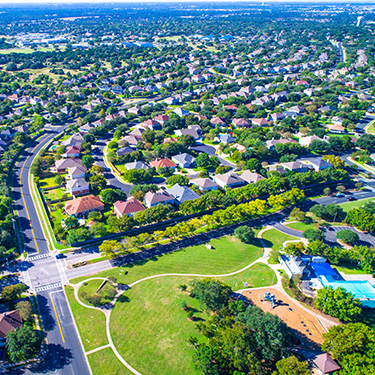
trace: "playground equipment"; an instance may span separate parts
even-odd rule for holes
[[[276,301],[276,299],[274,295],[269,292],[265,292],[263,295],[264,300],[270,303],[271,305],[271,309],[273,309],[275,305]]]

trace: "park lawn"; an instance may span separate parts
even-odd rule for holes
[[[94,306],[92,302],[89,301],[87,297],[91,296],[97,293],[98,289],[102,284],[105,281],[101,279],[92,279],[86,282],[85,282],[80,286],[79,291],[79,297],[82,302],[88,305],[93,306]],[[115,288],[110,282],[106,281],[98,293],[102,297],[101,304],[102,305],[111,301],[113,299],[107,297],[106,292],[111,289],[115,292]],[[85,292],[87,296],[85,299],[84,294]]]
[[[374,198],[368,198],[364,199],[355,201],[347,202],[339,204],[339,206],[341,206],[343,208],[344,212],[348,212],[350,210],[354,208],[360,208],[365,204],[369,202],[371,202],[375,200]]]
[[[40,188],[53,187],[58,186],[58,184],[54,181],[57,175],[55,176],[53,176],[42,178],[39,180],[39,184]]]
[[[208,249],[203,244],[182,249],[159,257],[155,257],[147,260],[115,268],[98,273],[96,277],[105,277],[112,276],[116,277],[118,282],[128,284],[145,277],[165,273],[213,274],[217,275],[229,273],[239,270],[259,258],[263,253],[263,248],[258,240],[255,238],[253,244],[246,244],[241,242],[232,236],[227,236],[211,240],[210,243],[214,249]],[[70,282],[77,283],[86,279],[85,277],[80,277],[72,280]]]
[[[110,327],[111,335],[116,348],[122,356],[130,365],[141,373],[151,375],[159,375],[162,371],[162,375],[181,375],[185,374],[194,375],[202,374],[202,372],[196,369],[193,362],[194,349],[187,341],[190,336],[201,336],[195,327],[195,322],[187,320],[187,312],[180,309],[181,301],[185,300],[188,306],[194,309],[196,317],[203,319],[207,318],[206,314],[202,312],[198,301],[190,297],[188,293],[177,288],[181,284],[187,284],[193,278],[172,276],[145,281],[124,292],[123,298],[116,303],[111,314]]]
[[[294,223],[290,223],[284,224],[288,227],[293,229],[298,230],[302,232],[308,229],[317,229],[318,227],[318,225],[313,223],[296,222]]]
[[[77,302],[74,296],[74,289],[70,286],[65,286],[65,292],[75,320],[85,351],[88,351],[104,345],[108,344],[106,332],[106,320],[104,315],[101,311],[84,307]]]
[[[129,364],[142,373],[153,375],[161,374],[159,369],[163,368],[163,375],[202,374],[194,365],[193,358],[194,349],[187,343],[187,339],[192,336],[203,338],[195,328],[195,323],[187,320],[186,311],[182,311],[180,307],[183,300],[187,303],[188,307],[193,308],[196,321],[208,318],[207,313],[202,310],[197,300],[190,297],[188,293],[177,288],[182,284],[189,285],[192,277],[167,276],[148,280],[134,286],[123,294],[122,298],[116,303],[111,315],[110,325],[111,335],[117,350]],[[238,275],[217,278],[236,289],[243,288],[243,281],[247,281],[249,285],[256,287],[273,285],[277,280],[276,275],[266,264],[257,264]],[[158,361],[143,361],[152,356]]]
[[[107,375],[109,374],[114,375],[132,375],[133,373],[125,367],[115,355],[111,348],[105,348],[101,350],[87,355],[87,356],[91,369],[93,375]]]
[[[262,237],[262,239],[267,241],[266,245],[274,250],[281,250],[285,241],[294,240],[298,240],[298,238],[293,236],[288,235],[281,232],[276,229],[270,229],[262,233],[261,239]]]
[[[274,271],[264,263],[256,263],[251,267],[239,273],[232,276],[220,277],[220,280],[231,286],[233,290],[254,287],[264,287],[273,285],[277,283],[277,277]]]

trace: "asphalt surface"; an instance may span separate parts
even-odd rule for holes
[[[19,216],[21,229],[28,257],[26,261],[20,262],[19,267],[22,273],[22,279],[36,294],[39,307],[42,316],[43,326],[47,339],[48,354],[42,363],[28,368],[16,370],[21,374],[36,374],[85,375],[90,373],[69,308],[63,289],[63,284],[66,280],[64,266],[61,260],[57,260],[50,252],[30,193],[29,172],[31,165],[37,153],[51,141],[54,137],[66,127],[59,127],[44,135],[23,153],[15,168],[12,183],[15,206]]]

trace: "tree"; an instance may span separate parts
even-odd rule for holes
[[[288,244],[283,248],[283,251],[285,251],[285,253],[292,255],[300,255],[304,252],[305,248],[304,244],[301,242],[294,243],[296,242],[292,242]]]
[[[167,185],[171,185],[178,184],[182,186],[188,186],[190,182],[189,178],[185,176],[181,175],[172,175],[174,176],[170,176],[166,181]]]
[[[91,168],[91,173],[93,174],[97,174],[102,175],[104,173],[105,169],[102,167],[96,164],[94,164]]]
[[[302,221],[302,222],[306,220],[306,216],[305,212],[301,211],[299,208],[295,207],[294,207],[291,212],[290,215],[291,218],[296,220],[298,221]]]
[[[22,293],[26,292],[28,288],[25,284],[20,283],[16,284],[15,284],[4,287],[2,291],[2,298],[7,301],[12,301],[16,300],[21,297]]]
[[[102,190],[100,194],[101,200],[106,204],[112,204],[119,200],[124,201],[127,199],[126,193],[119,189],[114,189],[109,188]]]
[[[308,229],[303,232],[303,234],[304,238],[308,239],[310,241],[323,241],[325,237],[324,234],[321,230],[317,229]]]
[[[98,237],[102,237],[106,235],[107,234],[107,230],[105,224],[100,222],[95,222],[89,229],[89,233],[94,236]]]
[[[32,306],[30,302],[31,301],[21,301],[17,303],[15,307],[18,310],[23,321],[29,321],[31,320],[32,312]]]
[[[325,206],[321,205],[314,205],[310,210],[313,214],[325,220],[330,221],[338,221],[342,220],[345,216],[345,214],[342,208],[336,204],[332,203]]]
[[[311,371],[309,370],[308,365],[306,361],[299,361],[295,356],[291,356],[291,357],[280,359],[276,364],[277,371],[273,372],[273,374],[271,375],[311,375]]]
[[[291,342],[291,334],[287,325],[276,315],[269,313],[265,313],[262,309],[255,305],[249,305],[246,310],[238,315],[237,319],[245,324],[250,330],[254,332],[254,337],[258,350],[261,352],[262,358],[269,360],[276,360],[280,359],[288,353],[288,348]]]
[[[375,215],[369,212],[367,211],[369,210],[361,209],[354,208],[350,210],[347,213],[345,220],[348,223],[363,231],[368,231],[373,232],[375,229]]]
[[[67,229],[78,228],[79,226],[79,222],[77,218],[73,216],[70,216],[65,219],[64,220],[64,225]]]
[[[98,193],[102,190],[107,186],[107,182],[105,178],[101,175],[92,175],[91,177],[90,175],[89,182],[90,188],[94,193]]]
[[[102,216],[101,212],[95,211],[88,213],[88,219],[89,221],[93,220],[97,221],[101,219],[102,217]]]
[[[317,291],[317,296],[315,300],[315,307],[323,312],[328,314],[345,322],[350,322],[354,321],[358,318],[361,313],[361,302],[357,299],[354,298],[353,294],[340,287],[335,289],[331,287],[325,287]]]
[[[57,175],[54,180],[54,182],[58,185],[62,185],[65,181],[65,177],[61,175]]]
[[[207,278],[202,280],[193,280],[191,283],[192,286],[191,295],[192,296],[198,299],[202,306],[212,311],[216,311],[223,307],[227,305],[229,298],[232,293],[232,289],[227,285],[219,281],[213,279]]]
[[[367,134],[363,134],[357,141],[355,145],[360,148],[364,150],[371,150],[375,148],[375,135],[365,133]]]
[[[66,239],[69,244],[74,244],[86,241],[90,239],[91,237],[90,232],[85,228],[77,228],[79,229],[74,229],[70,230],[68,234]]]
[[[111,259],[113,259],[126,253],[124,246],[122,244],[115,240],[105,240],[99,247],[100,254]]]
[[[245,243],[251,243],[253,240],[255,236],[253,231],[250,227],[246,226],[240,226],[234,230],[234,234],[236,238]]]
[[[324,195],[328,196],[331,195],[332,192],[330,188],[328,186],[326,189],[325,187],[323,191]]]
[[[81,160],[82,160],[82,165],[86,167],[88,169],[90,169],[94,164],[94,160],[93,156],[89,155],[84,155]]]
[[[336,233],[336,238],[343,241],[344,243],[349,244],[353,244],[359,240],[359,238],[358,234],[351,230],[345,229]]]
[[[16,330],[13,330],[8,333],[6,337],[6,342],[5,346],[8,354],[12,362],[16,362],[32,358],[37,355],[40,349],[41,344],[42,340],[42,336],[37,333],[31,326],[25,325]]]

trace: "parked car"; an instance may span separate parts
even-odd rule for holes
[[[60,253],[56,255],[56,259],[60,259],[65,258],[65,255]]]
[[[349,196],[348,199],[350,201],[354,201],[358,199],[353,196]]]
[[[340,193],[336,193],[335,196],[336,197],[344,197],[344,194],[343,194],[339,192]]]

